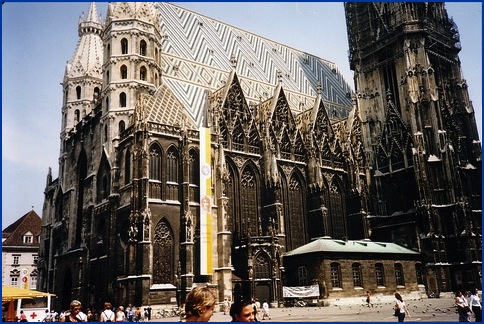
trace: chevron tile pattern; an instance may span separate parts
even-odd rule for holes
[[[231,70],[235,67],[247,100],[257,102],[265,100],[271,97],[280,78],[292,111],[296,113],[311,108],[314,104],[318,82],[322,83],[322,96],[330,116],[346,117],[351,107],[351,101],[348,95],[352,90],[339,72],[334,63],[281,44],[169,3],[161,2],[157,4],[161,15],[163,39],[162,45],[163,59],[162,57],[163,80],[172,90],[196,123],[199,124],[201,117],[201,109],[205,103],[204,90],[209,89],[213,91],[223,86]]]

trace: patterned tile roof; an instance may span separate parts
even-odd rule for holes
[[[162,46],[162,61],[163,79],[196,123],[200,124],[206,89],[212,90],[221,88],[225,83],[231,71],[235,68],[247,101],[257,102],[264,101],[273,95],[279,79],[282,79],[282,85],[291,109],[295,113],[305,110],[314,105],[318,83],[322,84],[322,97],[327,109],[337,113],[339,118],[346,116],[351,108],[351,102],[347,94],[352,91],[334,63],[287,46],[169,3],[157,2],[161,15],[163,39]]]

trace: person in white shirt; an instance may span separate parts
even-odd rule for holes
[[[474,288],[471,293],[470,300],[470,305],[471,309],[475,316],[475,322],[482,322],[482,306],[478,295],[478,291],[477,288]]]
[[[115,314],[112,310],[112,304],[109,302],[105,302],[104,305],[104,309],[101,313],[100,318],[100,322],[114,322],[115,320]]]
[[[461,291],[457,291],[456,294],[455,300],[455,304],[457,307],[459,318],[459,322],[470,322],[470,308],[468,304],[467,300],[463,295]]]

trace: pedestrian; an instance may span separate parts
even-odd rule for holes
[[[482,306],[478,295],[478,291],[477,288],[474,288],[471,293],[470,301],[470,305],[471,309],[475,316],[475,322],[482,322]]]
[[[463,295],[461,291],[457,291],[455,295],[456,295],[455,300],[455,304],[457,308],[459,317],[459,322],[470,322],[470,314],[471,310],[468,303],[466,298]]]
[[[133,322],[134,316],[134,311],[132,305],[129,305],[128,309],[127,307],[127,318],[129,322]]]
[[[229,313],[230,309],[230,300],[229,302],[227,298],[225,298],[223,304],[224,311],[224,315],[227,315]]]
[[[255,322],[259,322],[258,315],[259,307],[257,306],[257,302],[255,302],[259,300],[256,299],[256,301],[254,300],[252,300],[253,305],[254,319]],[[260,306],[260,303],[259,304]]]
[[[371,305],[372,308],[373,306],[373,304],[371,302],[371,293],[368,291],[366,291],[366,302],[368,307],[370,308],[370,303]]]
[[[124,322],[126,320],[126,316],[124,311],[124,307],[120,305],[117,310],[116,313],[115,321],[118,322]]]
[[[26,315],[25,315],[23,310],[21,310],[20,313],[19,322],[28,322]]]
[[[101,322],[111,322],[115,321],[115,314],[112,310],[112,304],[109,302],[105,302],[103,311],[101,312],[100,321]]]
[[[263,304],[262,305],[263,312],[262,319],[263,320],[267,317],[270,321],[271,319],[269,311],[269,305],[267,301],[268,300],[264,300]]]
[[[60,318],[60,322],[87,322],[87,316],[86,314],[82,312],[82,306],[81,302],[77,300],[73,300],[70,304],[70,308],[68,312],[64,313],[64,316]]]
[[[411,317],[406,304],[403,300],[403,299],[399,293],[395,293],[396,302],[395,306],[396,314],[397,314],[398,322],[404,322],[405,316],[406,315],[408,315],[410,317]]]
[[[251,301],[246,300],[242,300],[242,301],[235,302],[231,305],[230,310],[230,315],[232,318],[232,322],[254,322],[255,318],[253,302]]]
[[[185,321],[188,322],[208,322],[213,315],[216,301],[215,297],[208,287],[203,287],[199,286],[192,289],[188,295],[185,302],[185,314],[186,312]]]

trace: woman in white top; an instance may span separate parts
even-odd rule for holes
[[[459,317],[459,322],[470,322],[470,309],[467,300],[463,295],[461,291],[457,291],[456,294],[455,301],[455,305],[457,306]]]
[[[109,302],[105,302],[104,305],[104,309],[101,313],[100,318],[100,322],[113,322],[115,319],[115,314],[112,310],[112,304]]]
[[[482,322],[482,306],[478,295],[478,291],[475,287],[472,291],[470,299],[470,306],[472,311],[475,315],[475,322]]]
[[[398,317],[398,322],[404,322],[405,317],[406,313],[409,317],[411,317],[406,304],[403,300],[403,299],[399,293],[395,293],[396,303],[395,307],[399,310]]]
[[[126,315],[124,311],[124,307],[123,306],[119,306],[117,311],[116,314],[116,322],[124,322],[126,318]]]

